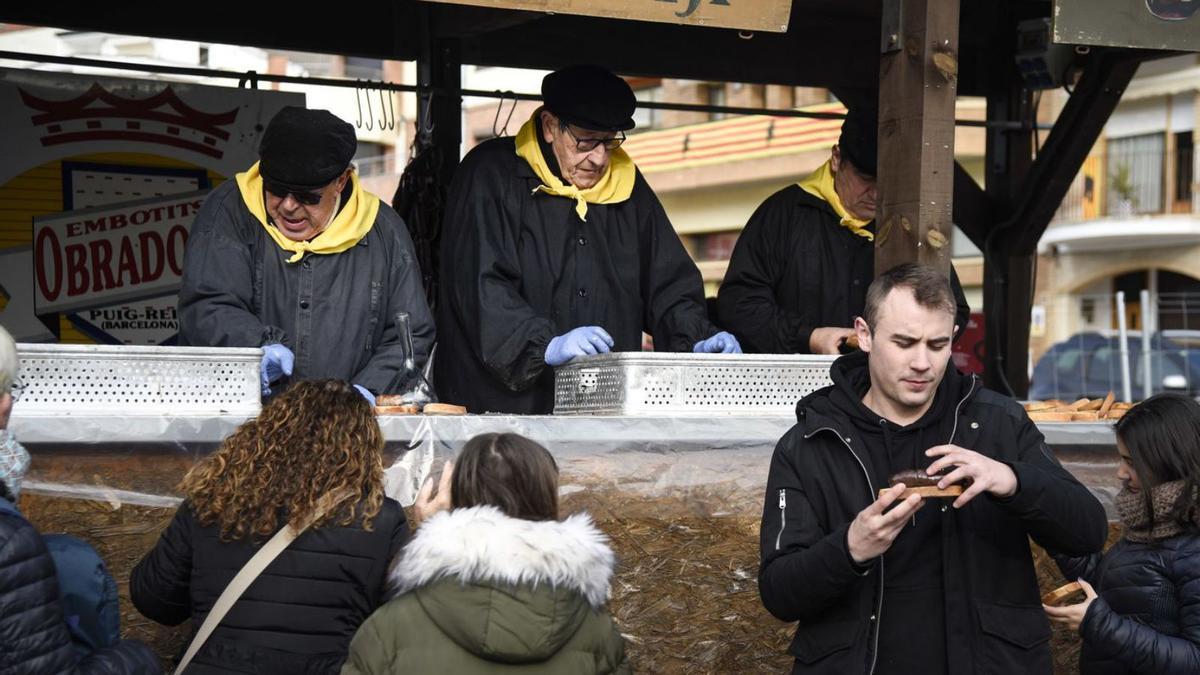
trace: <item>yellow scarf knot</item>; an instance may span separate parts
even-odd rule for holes
[[[619,148],[610,152],[610,162],[604,175],[593,187],[581,190],[576,186],[564,183],[560,177],[552,172],[539,146],[537,135],[540,108],[520,129],[516,138],[516,154],[528,163],[542,183],[531,193],[544,192],[551,195],[565,197],[575,201],[575,210],[580,219],[586,222],[587,204],[610,204],[623,202],[631,196],[635,181],[636,171],[633,161],[623,149]]]
[[[873,241],[874,237],[873,233],[866,229],[870,221],[857,219],[844,207],[834,187],[834,176],[831,165],[831,161],[827,160],[824,164],[797,184],[807,192],[829,203],[839,217],[841,225],[857,235]]]
[[[306,253],[321,254],[334,254],[350,249],[369,233],[377,216],[380,203],[378,197],[362,189],[356,173],[351,173],[352,192],[350,197],[328,226],[315,237],[307,241],[295,241],[288,238],[275,226],[270,223],[265,208],[262,180],[257,162],[246,171],[235,175],[243,202],[281,249],[295,254],[286,261],[290,263],[299,262]]]

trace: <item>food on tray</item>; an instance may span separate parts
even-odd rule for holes
[[[1025,402],[1024,407],[1031,420],[1038,422],[1092,422],[1118,420],[1134,404],[1125,402],[1116,402],[1114,393],[1111,391],[1103,398],[1090,399],[1082,398],[1070,403],[1058,400]]]

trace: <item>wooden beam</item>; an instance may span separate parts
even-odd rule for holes
[[[954,148],[954,121],[958,71],[959,0],[889,0],[884,3],[884,53],[880,62],[880,76],[878,182],[880,203],[877,218],[875,269],[876,275],[902,262],[919,262],[949,274],[951,261]],[[889,6],[899,4],[899,31],[888,26]]]

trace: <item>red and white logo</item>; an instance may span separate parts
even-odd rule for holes
[[[46,100],[21,89],[19,94],[26,105],[37,112],[30,117],[33,124],[42,128],[40,143],[45,146],[94,141],[127,141],[172,146],[219,159],[224,155],[224,145],[232,136],[227,128],[237,119],[238,107],[218,113],[202,112],[184,103],[169,85],[153,96],[142,99],[125,98],[108,91],[96,82],[82,95],[72,99],[60,101]]]

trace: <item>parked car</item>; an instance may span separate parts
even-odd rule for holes
[[[1094,398],[1103,397],[1111,390],[1123,399],[1122,371],[1119,336],[1085,331],[1054,345],[1037,362],[1033,371],[1029,396],[1031,400]],[[1151,335],[1151,395],[1163,391],[1177,391],[1200,398],[1200,350],[1186,335],[1174,336],[1168,332]],[[1127,333],[1132,396],[1135,401],[1148,397],[1143,382],[1142,336],[1137,330]]]

